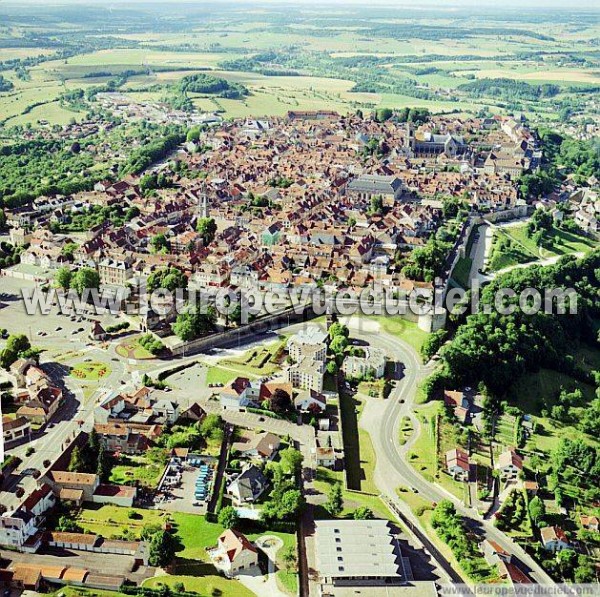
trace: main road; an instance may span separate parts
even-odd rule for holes
[[[414,402],[418,383],[431,373],[431,368],[423,365],[414,349],[405,342],[380,330],[376,333],[370,331],[353,330],[352,335],[373,345],[384,349],[388,355],[404,365],[403,377],[395,385],[383,409],[380,408],[381,403],[370,402],[366,406],[359,425],[370,433],[377,458],[375,473],[375,482],[384,497],[415,526],[425,532],[419,520],[405,502],[398,497],[397,490],[401,485],[416,490],[423,497],[433,502],[449,499],[454,503],[458,512],[463,516],[468,527],[483,538],[494,541],[520,561],[535,582],[542,584],[554,584],[554,582],[534,559],[515,542],[498,529],[489,521],[483,520],[473,508],[466,507],[461,501],[435,484],[428,482],[407,462],[407,446],[401,446],[399,440],[399,427],[401,419],[405,416],[410,417],[415,424],[415,434],[419,433],[419,426],[414,413]]]

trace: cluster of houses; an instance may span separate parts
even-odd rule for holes
[[[187,145],[176,157],[192,170],[207,173],[202,179],[182,177],[166,163],[158,167],[169,175],[172,185],[149,196],[141,189],[138,177],[96,184],[94,190],[70,196],[40,197],[25,206],[5,210],[14,244],[29,244],[21,256],[23,263],[44,268],[95,266],[103,286],[136,286],[158,269],[172,266],[186,273],[190,288],[211,291],[226,287],[272,292],[291,287],[313,288],[322,283],[358,289],[376,285],[396,291],[410,290],[414,285],[393,265],[396,253],[422,246],[443,222],[440,197],[461,195],[476,209],[505,209],[518,201],[512,174],[504,171],[487,172],[479,149],[469,141],[475,139],[500,147],[517,135],[521,146],[536,140],[523,124],[516,130],[499,117],[489,126],[482,120],[436,116],[416,130],[392,122],[380,123],[359,118],[307,113],[263,121],[238,120],[205,130],[196,144],[203,147],[202,153]],[[107,221],[74,237],[50,231],[50,224],[68,222],[86,210],[118,205],[137,214],[118,228]],[[218,228],[214,239],[208,244],[195,228],[199,218],[212,217]],[[163,234],[168,242],[167,250],[154,255],[151,240]],[[363,154],[375,142],[387,158]],[[381,199],[383,210],[372,208],[374,199]]]
[[[80,432],[56,461],[50,465],[47,471],[32,478],[28,491],[23,491],[16,503],[5,508],[0,517],[0,546],[27,553],[35,553],[44,545],[48,545],[48,537],[44,530],[47,513],[60,502],[77,505],[87,502],[132,507],[138,491],[134,487],[103,484],[97,474],[73,472],[67,470],[70,456],[74,448],[86,441],[86,435]]]
[[[20,358],[9,367],[8,371],[3,370],[1,374],[4,381],[12,385],[12,393],[17,406],[16,419],[4,426],[4,440],[8,442],[24,437],[29,433],[31,425],[42,426],[49,422],[63,403],[63,391],[50,376],[42,369],[34,358]]]

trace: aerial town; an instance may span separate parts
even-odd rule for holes
[[[598,567],[598,484],[565,480],[545,461],[561,458],[565,468],[575,445],[556,455],[545,440],[569,403],[575,408],[584,401],[581,390],[562,386],[555,406],[534,415],[509,402],[494,401],[493,386],[462,384],[440,374],[455,316],[344,316],[330,309],[320,317],[309,309],[292,312],[285,300],[273,314],[257,313],[249,324],[214,310],[130,310],[143,288],[203,292],[210,303],[223,288],[234,293],[251,290],[266,297],[294,288],[341,290],[386,289],[393,293],[461,287],[466,290],[529,263],[544,263],[545,255],[525,255],[528,223],[545,226],[560,254],[593,255],[599,241],[597,180],[568,180],[533,201],[516,182],[543,166],[544,142],[521,117],[462,118],[424,114],[418,123],[322,111],[290,111],[286,117],[195,124],[169,157],[135,175],[95,183],[94,190],[40,197],[4,211],[8,241],[18,257],[2,269],[2,419],[4,447],[1,482],[0,579],[8,591],[133,591],[137,587],[216,595],[345,595],[357,587],[371,595],[435,594],[447,583],[550,584],[569,577],[593,581]],[[47,312],[29,320],[18,295],[23,286],[64,297],[81,285],[119,294],[116,313],[87,303],[66,310],[55,300]],[[69,136],[88,125],[68,125]]]
[[[600,594],[600,144],[597,12],[508,13],[490,18],[471,13],[398,15],[397,8],[233,7],[231,14],[191,2],[180,12],[168,7],[44,7],[32,0],[32,7],[0,6],[0,597],[357,597],[436,597],[452,593]]]

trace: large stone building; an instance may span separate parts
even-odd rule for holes
[[[443,155],[449,158],[454,158],[465,153],[468,148],[462,137],[449,134],[438,134],[427,132],[420,134],[415,134],[411,124],[407,123],[407,127],[404,145],[405,150],[409,157],[428,158],[434,158],[438,156]]]

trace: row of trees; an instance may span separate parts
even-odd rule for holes
[[[87,442],[81,447],[77,446],[73,449],[68,467],[68,472],[97,474],[102,482],[106,482],[110,476],[111,466],[111,461],[110,456],[106,451],[104,442],[99,437],[96,431],[92,429],[88,436]]]

